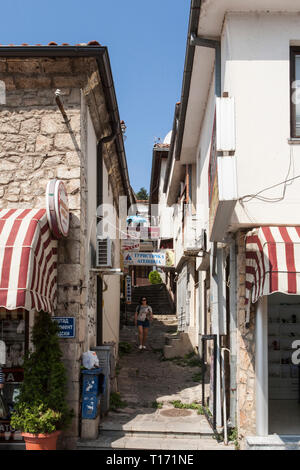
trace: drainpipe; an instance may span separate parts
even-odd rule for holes
[[[220,295],[220,285],[223,281],[222,269],[223,265],[223,257],[222,248],[218,248],[218,243],[214,242],[211,248],[210,259],[211,272],[210,281],[210,293],[211,315],[211,322],[212,334],[216,335],[216,357],[215,355],[216,363],[215,365],[216,369],[216,381],[215,385],[216,403],[216,410],[215,417],[216,429],[219,433],[222,425],[222,409],[221,386],[221,337],[220,332],[221,322],[220,314],[221,316]]]
[[[215,241],[212,248],[211,265],[211,288],[212,310],[215,314],[215,325],[217,337],[217,383],[216,392],[217,398],[216,421],[217,428],[221,426],[221,410],[223,406],[224,419],[227,419],[226,414],[226,410],[224,410],[224,406],[226,406],[225,399],[222,404],[221,395],[222,374],[225,378],[224,361],[222,361],[221,348],[220,341],[221,343],[220,330],[220,316],[222,307],[219,302],[219,294],[220,284],[223,283],[222,260],[221,250],[217,248],[219,247]],[[221,97],[221,41],[218,39],[206,38],[197,36],[194,32],[191,32],[190,39],[190,46],[208,47],[215,50],[215,97]],[[224,428],[228,432],[226,427],[227,423],[223,422]]]
[[[229,324],[230,332],[230,422],[232,427],[236,427],[236,417],[237,395],[237,384],[236,380],[237,364],[237,261],[236,256],[237,256],[235,239],[230,240],[230,326]]]
[[[112,133],[111,135],[104,137],[98,141],[97,148],[97,179],[96,198],[97,208],[103,204],[103,146],[105,143],[112,142],[116,138],[116,134]],[[103,299],[103,281],[101,276],[97,276],[97,306],[96,313],[97,311],[96,334],[96,345],[100,347],[103,343],[103,305],[102,307]]]

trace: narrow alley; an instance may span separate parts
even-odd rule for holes
[[[114,410],[101,420],[99,438],[95,441],[83,441],[78,445],[81,450],[100,449],[150,449],[173,450],[177,449],[188,450],[234,450],[233,443],[227,446],[217,441],[211,428],[202,412],[201,402],[202,394],[200,361],[197,356],[192,354],[167,360],[163,357],[163,349],[166,342],[166,337],[176,335],[177,327],[176,315],[155,315],[150,329],[146,350],[139,351],[137,329],[134,325],[123,325],[120,334],[120,359],[118,365],[118,378],[119,402]]]
[[[202,450],[300,450],[300,196],[300,0],[201,0],[53,2],[2,2],[2,21],[0,48],[0,450],[98,450],[97,464],[124,464],[142,470],[147,459],[134,460],[134,454],[195,456],[194,462],[182,461],[178,463],[203,465]]]

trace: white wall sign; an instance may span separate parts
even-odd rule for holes
[[[51,230],[55,238],[67,237],[69,232],[69,211],[68,198],[66,190],[64,183],[60,180],[53,179],[48,182],[47,186],[46,195],[46,206],[48,222]]]
[[[124,264],[127,265],[145,265],[152,266],[150,265],[161,266],[165,266],[166,260],[166,258],[165,253],[161,252],[154,252],[150,253],[146,252],[133,252],[131,251],[126,254],[124,254]]]

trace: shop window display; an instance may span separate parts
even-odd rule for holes
[[[18,396],[24,375],[23,368],[25,352],[27,350],[25,313],[21,311],[15,311],[13,312],[0,312],[0,340],[4,341],[6,348],[6,363],[2,365],[4,377],[4,386],[0,391],[0,441],[10,441],[21,440],[22,438],[19,432],[13,430],[10,425],[10,419],[14,406],[16,400]]]

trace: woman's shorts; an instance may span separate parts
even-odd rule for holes
[[[144,328],[149,328],[150,324],[149,320],[146,319],[145,321],[139,321],[138,319],[137,324],[138,326],[142,326]]]

